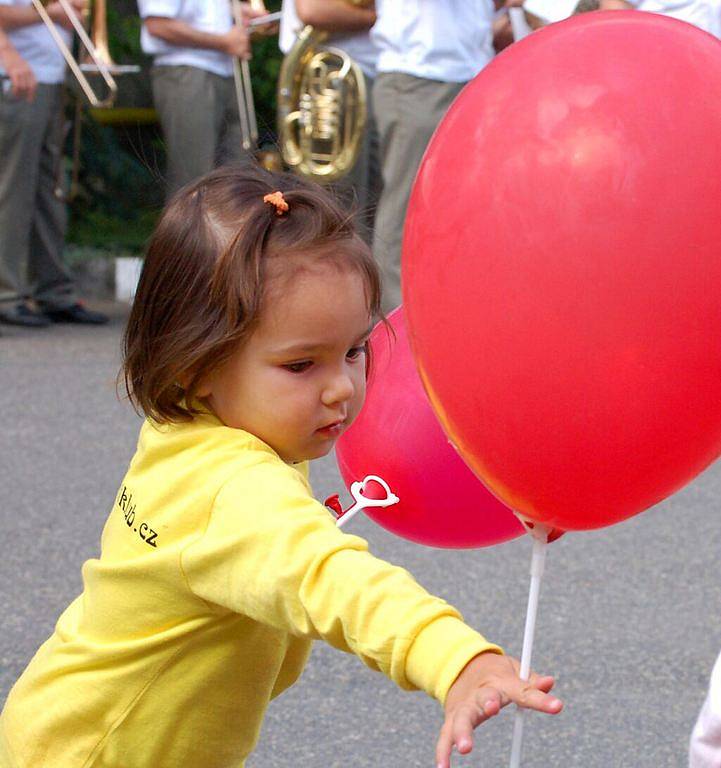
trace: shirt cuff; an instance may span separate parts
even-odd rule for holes
[[[461,620],[452,616],[444,616],[428,624],[416,638],[411,646],[406,659],[406,678],[415,686],[425,691],[443,705],[449,689],[465,666],[476,656],[487,651],[503,654],[503,649],[489,642],[479,633],[469,627]]]

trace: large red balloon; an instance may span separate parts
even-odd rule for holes
[[[348,485],[369,475],[381,476],[400,499],[399,503],[386,509],[366,509],[365,513],[383,527],[407,539],[432,546],[457,548],[489,546],[508,540],[523,533],[523,528],[512,512],[491,495],[467,467],[447,440],[430,406],[415,368],[407,337],[402,310],[398,309],[388,318],[396,338],[380,323],[371,335],[372,363],[365,405],[356,421],[337,443],[336,454],[341,474]]]
[[[610,12],[581,15],[539,31],[502,53],[461,93],[430,143],[415,184],[406,225],[403,258],[403,292],[412,344],[426,388],[446,431],[475,472],[505,503],[532,519],[565,529],[588,529],[612,524],[647,508],[683,486],[721,454],[721,43],[688,24],[650,13]]]

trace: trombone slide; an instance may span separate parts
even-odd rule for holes
[[[102,61],[80,18],[67,0],[57,0],[71,22],[83,45],[87,50],[97,70],[103,78],[108,89],[108,95],[104,98],[99,98],[93,90],[80,65],[73,55],[44,6],[41,0],[31,0],[32,4],[50,33],[91,106],[96,108],[110,106],[115,99],[117,92],[117,85],[109,70],[108,66]]]
[[[257,148],[258,138],[258,131],[249,64],[247,60],[234,58],[233,63],[234,80],[240,118],[242,145],[246,151],[253,151]],[[243,23],[240,0],[231,0],[232,10],[235,24],[240,27]]]

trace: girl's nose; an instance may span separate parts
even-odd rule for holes
[[[352,378],[345,372],[332,378],[328,383],[323,392],[322,399],[324,405],[331,405],[349,400],[353,395],[355,391],[355,387]]]

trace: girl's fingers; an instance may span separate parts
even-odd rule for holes
[[[480,709],[483,713],[485,719],[495,716],[503,706],[503,700],[501,694],[495,688],[480,688],[476,695],[476,701]]]
[[[555,679],[551,676],[544,676],[532,673],[529,683],[535,688],[548,693],[555,686]]]
[[[543,676],[532,672],[529,681],[524,681],[514,675],[511,687],[506,684],[506,680],[500,683],[498,688],[491,687],[482,689],[493,691],[497,695],[500,708],[504,707],[510,703],[514,703],[526,706],[521,700],[528,696],[529,692],[534,690],[546,694],[550,692],[555,684],[555,679],[551,676]]]
[[[450,759],[453,745],[452,728],[452,721],[448,718],[442,727],[436,747],[436,758],[437,768],[450,768]]]
[[[510,660],[509,667],[501,668],[494,681],[474,690],[467,690],[448,712],[436,746],[436,758],[438,768],[449,768],[452,751],[455,746],[460,754],[470,753],[473,747],[473,732],[475,728],[498,713],[500,709],[510,703],[549,714],[556,714],[562,710],[563,702],[550,694],[555,682],[553,677],[532,673],[528,681],[521,680],[518,676],[517,664]]]
[[[473,730],[487,719],[497,714],[500,710],[502,705],[501,696],[495,688],[486,687],[478,690],[475,695],[475,705],[470,703],[459,707],[446,719],[438,740],[436,750],[437,768],[450,768],[450,758],[454,745],[460,754],[466,754],[472,750],[473,744]]]
[[[477,707],[467,704],[457,708],[454,714],[452,722],[452,740],[460,754],[467,754],[472,750],[473,744],[473,729],[486,718],[479,712]]]
[[[515,686],[509,692],[509,696],[512,702],[522,707],[550,714],[556,714],[561,711],[563,705],[561,701],[543,690],[534,687],[527,683],[519,680],[519,685]]]
[[[474,702],[460,707],[455,711],[452,717],[450,734],[451,748],[455,745],[460,754],[467,754],[473,750],[473,733],[474,729],[499,712],[502,705],[501,695],[493,688],[488,687],[479,689],[476,693]]]

